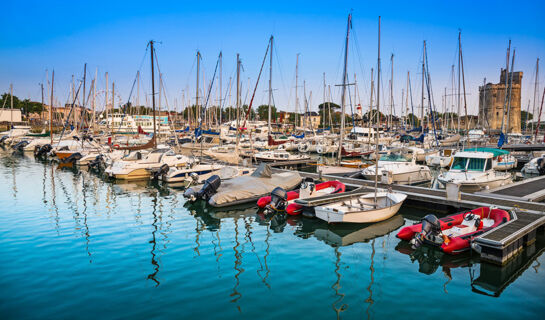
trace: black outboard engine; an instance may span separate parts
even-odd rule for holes
[[[158,177],[164,176],[168,173],[169,169],[169,168],[168,164],[163,164],[161,167],[154,169],[151,170],[151,175],[153,180],[157,180],[160,178]]]
[[[21,141],[16,144],[12,146],[12,150],[13,149],[16,151],[23,151],[23,148],[27,146],[30,143],[27,141]]]
[[[537,159],[537,166],[539,174],[540,175],[544,175],[545,173],[545,158],[542,157]]]
[[[37,145],[34,151],[34,156],[40,158],[45,156],[52,150],[52,146],[50,144],[46,144],[40,147],[38,146]]]
[[[105,163],[104,159],[102,155],[97,155],[95,159],[90,161],[88,164],[88,169],[90,170],[94,170],[99,171],[105,168]]]
[[[286,208],[288,204],[288,195],[286,191],[282,188],[280,187],[276,187],[271,193],[271,199],[270,203],[266,206],[266,212],[280,211],[284,211]]]
[[[74,153],[69,156],[61,161],[63,163],[70,163],[74,164],[74,163],[79,160],[83,157],[79,152],[75,152],[77,153]]]
[[[414,249],[418,248],[425,242],[434,245],[438,246],[442,245],[443,241],[440,222],[438,218],[434,215],[430,214],[425,216],[422,220],[422,228],[421,232],[416,234],[414,238],[410,242],[413,248]]]
[[[9,136],[7,135],[5,135],[1,137],[0,140],[0,144],[3,144],[8,137],[9,139]]]
[[[221,184],[221,179],[218,175],[214,175],[205,180],[203,187],[199,191],[195,191],[193,188],[187,189],[184,193],[184,197],[191,201],[195,201],[198,199],[209,200],[217,191]]]

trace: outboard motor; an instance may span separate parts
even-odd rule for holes
[[[89,170],[96,170],[98,171],[104,168],[105,166],[105,164],[104,159],[102,155],[98,155],[95,159],[89,162],[88,165]]]
[[[537,166],[539,174],[540,175],[544,175],[545,173],[545,158],[542,157],[537,159]]]
[[[168,164],[164,164],[160,167],[155,169],[152,169],[151,174],[153,180],[157,180],[162,176],[166,176],[169,170],[169,168]]]
[[[74,163],[79,160],[83,157],[79,152],[75,152],[77,153],[72,154],[66,158],[61,161],[63,163],[70,163],[74,164]]]
[[[34,151],[34,156],[40,158],[45,156],[52,150],[52,146],[49,144],[45,144],[40,147],[38,146],[37,145]]]
[[[5,135],[1,137],[0,140],[0,144],[4,144],[2,143],[6,142],[4,141],[10,137],[7,135]]]
[[[198,191],[196,191],[192,188],[187,189],[184,193],[184,197],[191,201],[195,201],[198,199],[209,200],[217,191],[221,184],[221,179],[218,175],[214,175],[205,180],[203,187]]]
[[[23,151],[23,148],[27,146],[30,143],[27,141],[21,141],[19,142],[13,146],[11,147],[16,151]]]
[[[287,191],[280,187],[276,187],[271,193],[271,199],[270,203],[266,206],[266,212],[268,213],[276,211],[284,211],[286,208],[288,204],[288,196]]]
[[[299,192],[299,199],[303,199],[308,198],[313,194],[316,188],[316,186],[313,178],[307,177],[303,179]]]
[[[434,215],[430,214],[425,216],[422,220],[422,228],[421,232],[416,234],[414,238],[410,242],[413,249],[420,247],[424,242],[429,243],[433,245],[439,246],[443,244],[443,239],[441,231],[441,227],[439,219]]]

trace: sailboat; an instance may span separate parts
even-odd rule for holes
[[[405,194],[378,189],[378,170],[375,170],[375,191],[371,192],[342,195],[330,200],[334,202],[321,206],[315,207],[315,213],[317,217],[329,223],[341,222],[350,223],[369,223],[381,221],[388,219],[396,214],[407,197]],[[343,86],[343,98],[345,89],[347,61],[348,41],[349,32],[351,25],[351,13],[348,18],[347,39],[346,44]],[[380,83],[380,18],[379,16],[378,37],[378,64],[377,83]],[[380,114],[380,85],[377,88],[377,114]],[[375,149],[376,159],[378,159],[378,151],[379,138],[378,133],[375,137]],[[344,99],[342,99],[342,106],[344,112]],[[376,165],[378,166],[378,160]]]

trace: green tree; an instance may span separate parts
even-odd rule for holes
[[[525,111],[521,111],[521,127],[524,131],[526,129],[530,121],[534,119],[533,114]]]
[[[13,95],[13,109],[21,109],[22,114],[39,113],[43,111],[43,105],[39,102],[34,102],[29,99],[20,100],[17,96]],[[11,97],[9,93],[3,93],[0,99],[0,107],[11,108]]]
[[[268,112],[269,106],[267,105],[260,105],[257,109],[257,113],[259,117],[260,120],[268,120]],[[273,122],[277,117],[277,111],[275,106],[271,106],[271,118]]]

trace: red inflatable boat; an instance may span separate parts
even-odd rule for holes
[[[412,247],[417,247],[424,243],[439,246],[443,252],[450,254],[457,254],[470,248],[470,242],[476,237],[510,220],[511,218],[509,213],[501,209],[486,207],[482,207],[470,211],[457,214],[438,219],[433,215],[428,215],[423,219],[421,223],[402,228],[396,236],[403,240],[411,241]]]
[[[287,202],[292,202],[288,204],[285,209],[286,213],[290,215],[296,215],[300,214],[303,210],[305,206],[295,203],[293,203],[292,201],[299,198],[301,193],[304,193],[304,198],[316,197],[334,193],[341,193],[345,191],[345,185],[339,181],[329,181],[321,183],[315,185],[312,183],[307,183],[303,182],[301,189],[287,192]],[[258,200],[257,204],[260,208],[264,208],[271,203],[271,196],[265,196]]]

